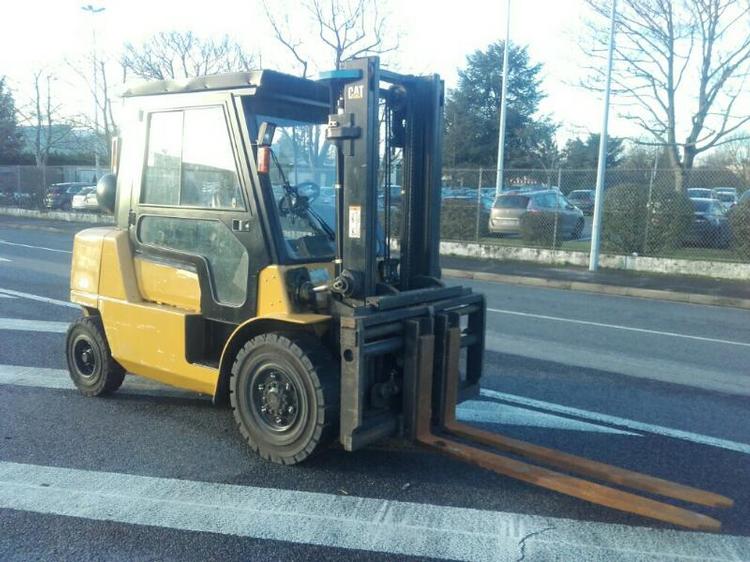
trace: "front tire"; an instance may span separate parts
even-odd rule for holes
[[[101,320],[98,316],[89,316],[78,319],[72,323],[68,330],[66,340],[66,353],[68,366],[71,379],[80,392],[86,396],[98,396],[114,392],[122,385],[125,375],[125,371],[112,357]]]
[[[239,352],[232,367],[230,383],[230,402],[236,422],[243,436],[252,449],[265,459],[280,464],[290,465],[304,461],[333,440],[338,428],[340,385],[338,365],[316,337],[306,334],[269,333],[257,336],[246,343]]]

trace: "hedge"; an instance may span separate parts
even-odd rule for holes
[[[693,220],[694,209],[686,194],[667,188],[656,187],[650,191],[643,185],[622,184],[608,190],[605,195],[602,237],[602,246],[605,251],[616,253],[654,255],[666,250],[681,246]]]

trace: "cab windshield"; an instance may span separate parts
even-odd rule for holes
[[[275,127],[270,147],[272,152],[269,174],[261,174],[265,190],[270,190],[273,201],[271,208],[275,221],[280,227],[283,240],[283,249],[290,259],[297,261],[323,261],[332,259],[335,252],[335,206],[333,197],[329,196],[335,182],[335,147],[325,139],[325,129],[327,121],[327,108],[308,108],[297,105],[274,103],[265,104],[254,100],[248,118],[248,128],[253,139],[257,138],[258,131],[264,122]]]

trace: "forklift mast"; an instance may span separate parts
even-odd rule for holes
[[[440,285],[439,251],[442,119],[443,107],[443,83],[437,75],[425,77],[402,75],[380,69],[377,56],[343,62],[342,70],[327,73],[326,78],[330,81],[332,113],[326,136],[337,144],[337,224],[336,289],[343,296],[358,302],[380,295]],[[402,150],[402,168],[400,218],[398,242],[399,261],[390,259],[391,243],[392,154],[397,148]],[[382,229],[379,220],[378,191],[382,191]]]

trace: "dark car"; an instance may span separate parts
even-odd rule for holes
[[[491,234],[521,234],[521,218],[528,213],[555,213],[558,217],[561,232],[571,238],[579,238],[585,225],[583,212],[572,204],[554,189],[548,189],[543,191],[531,192],[526,191],[505,193],[495,199],[490,215],[488,229]]]
[[[581,210],[584,214],[591,215],[594,209],[595,191],[593,190],[574,190],[567,195],[567,199],[573,204]]]
[[[692,198],[691,201],[694,207],[694,217],[692,226],[686,238],[686,244],[703,247],[713,247],[724,248],[728,247],[731,241],[731,228],[727,216],[726,210],[719,200],[706,198]]]
[[[51,185],[48,189],[43,201],[45,207],[51,209],[70,210],[72,206],[72,200],[75,195],[84,188],[96,186],[88,182],[65,182]]]

